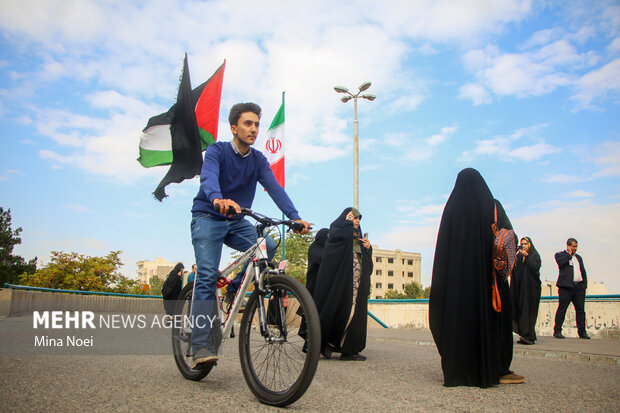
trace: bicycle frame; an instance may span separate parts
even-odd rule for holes
[[[222,298],[220,288],[216,288],[215,296],[217,301],[218,316],[222,323],[222,339],[230,338],[233,327],[244,297],[251,281],[255,279],[257,288],[263,291],[264,287],[263,281],[265,273],[261,274],[260,262],[264,262],[266,268],[268,257],[265,236],[258,238],[257,242],[245,252],[235,261],[229,265],[218,274],[218,278],[226,278],[233,273],[235,269],[252,259],[252,265],[249,264],[244,274],[242,282],[236,293],[228,313],[225,318],[222,308]],[[262,303],[259,303],[259,315],[261,328],[261,332],[265,331],[265,312]],[[195,295],[195,291],[193,291],[192,300]]]

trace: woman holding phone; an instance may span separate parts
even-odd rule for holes
[[[326,358],[330,357],[332,351],[341,353],[340,359],[362,361],[367,358],[359,353],[366,347],[367,319],[367,302],[370,289],[370,277],[373,269],[372,248],[366,234],[362,235],[360,223],[362,216],[357,209],[349,207],[345,209],[330,226],[328,238],[323,251],[323,256],[317,277],[313,296],[320,316],[322,335],[322,353]]]

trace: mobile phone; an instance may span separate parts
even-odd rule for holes
[[[363,234],[363,238],[368,239],[368,233],[367,232]]]

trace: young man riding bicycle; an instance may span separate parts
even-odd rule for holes
[[[242,217],[234,214],[225,215],[231,207],[237,214],[241,212],[241,208],[251,208],[255,194],[257,181],[261,183],[281,211],[289,218],[302,223],[305,227],[301,234],[308,234],[310,225],[301,219],[292,202],[284,190],[278,183],[265,156],[260,152],[251,148],[257,138],[261,113],[261,108],[253,103],[238,103],[231,108],[229,119],[233,140],[228,142],[215,142],[208,147],[205,153],[200,179],[201,183],[199,191],[193,202],[191,228],[192,239],[197,267],[194,291],[193,317],[196,321],[198,315],[206,316],[211,322],[195,323],[192,332],[193,369],[208,365],[217,361],[217,355],[221,341],[217,329],[215,293],[218,271],[223,244],[240,251],[246,250],[256,242],[257,236],[254,226]],[[273,257],[276,251],[269,251],[269,259]],[[223,213],[216,212],[216,204],[218,209]]]

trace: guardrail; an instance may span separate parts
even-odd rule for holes
[[[86,291],[82,290],[72,290],[56,289],[40,287],[17,285],[13,284],[5,283],[3,288],[9,288],[17,290],[38,291],[46,292],[63,293],[67,293],[89,295],[116,296],[126,297],[145,298],[163,298],[163,296],[159,295],[135,294],[131,294],[108,292]]]

